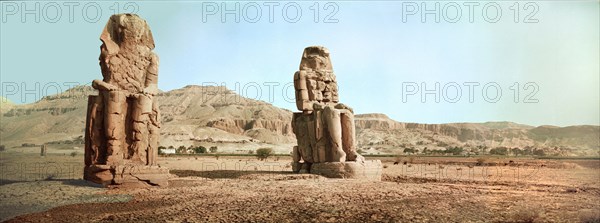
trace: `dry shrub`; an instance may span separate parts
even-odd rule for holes
[[[578,191],[578,189],[576,188],[567,188],[565,191],[568,193],[577,193]]]
[[[509,222],[528,223],[532,223],[540,220],[541,215],[539,209],[532,208],[522,206],[515,208],[515,210],[510,216]]]
[[[487,158],[483,157],[478,157],[476,161],[477,161],[476,164],[476,165],[480,166],[484,165],[487,161]]]
[[[51,181],[56,179],[57,177],[58,176],[54,173],[50,173],[52,174],[48,174],[44,180],[47,181]]]
[[[256,155],[259,160],[265,160],[269,157],[273,155],[273,151],[272,148],[260,148],[256,150]]]

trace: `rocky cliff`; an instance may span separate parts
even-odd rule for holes
[[[443,149],[454,146],[463,147],[486,147],[491,148],[498,147],[521,148],[530,147],[546,149],[563,148],[570,150],[575,150],[572,154],[577,154],[577,150],[585,150],[591,155],[597,155],[596,151],[600,150],[600,126],[571,126],[565,127],[543,126],[536,127],[508,122],[464,123],[434,124],[409,123],[397,122],[382,114],[357,115],[355,120],[357,127],[359,145],[368,148],[373,148],[379,152],[389,153],[398,148],[413,148],[420,150],[425,148],[432,149]]]

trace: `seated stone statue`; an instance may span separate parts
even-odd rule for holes
[[[297,138],[298,146],[294,148],[293,153],[294,164],[302,160],[309,165],[313,163],[357,161],[361,162],[365,159],[356,152],[354,116],[351,108],[339,102],[338,89],[336,79],[329,56],[329,52],[325,47],[313,46],[305,49],[301,59],[300,68],[294,75],[294,85],[296,93],[296,105],[301,112],[294,113],[292,123],[293,130]],[[298,171],[301,167],[295,165],[294,171]]]
[[[99,91],[99,96],[90,96],[88,104],[88,114],[86,126],[86,145],[84,177],[88,180],[105,184],[115,184],[128,179],[121,179],[112,172],[119,172],[119,168],[135,166],[151,166],[155,164],[158,151],[158,144],[160,121],[158,105],[153,96],[158,93],[157,83],[158,79],[158,56],[152,52],[154,48],[154,42],[151,31],[145,21],[136,15],[128,14],[112,15],[100,37],[102,42],[99,62],[103,76],[103,80],[94,80],[92,86]],[[145,173],[156,176],[163,172],[160,168],[156,169],[148,168],[144,169],[136,168],[138,176],[131,177],[142,179]],[[163,184],[166,179],[158,178]]]

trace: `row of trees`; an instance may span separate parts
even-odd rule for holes
[[[201,154],[210,152],[211,153],[217,153],[218,151],[218,147],[216,146],[209,147],[208,150],[206,147],[202,146],[193,146],[193,145],[188,147],[182,146],[181,146],[175,149],[176,148],[173,146],[169,146],[168,148],[163,146],[158,146],[159,151],[159,155],[160,154],[164,153],[162,151],[166,149],[174,149],[177,154]]]
[[[402,151],[405,154],[413,154],[436,155],[493,155],[516,156],[544,156],[548,155],[545,149],[536,148],[532,147],[518,148],[501,147],[489,148],[484,146],[480,146],[467,148],[456,146],[449,146],[444,149],[429,149],[425,147],[421,150],[411,147],[404,148]],[[562,150],[566,150],[563,148],[555,148],[554,150],[556,154],[553,153],[549,155],[559,155]],[[358,152],[362,154],[367,153],[363,150],[359,149]]]
[[[459,155],[463,154],[464,150],[462,147],[449,147],[444,150],[438,149],[439,150],[432,149],[434,150],[430,150],[426,147],[425,147],[422,152],[424,154],[446,154]]]
[[[527,147],[523,149],[516,148],[498,147],[489,150],[489,154],[494,155],[512,155],[517,156],[521,155],[525,156],[529,155],[540,156],[545,156],[546,152],[542,149],[534,149],[530,147]]]
[[[188,146],[190,147],[181,146],[177,148],[170,146],[168,148],[160,145],[159,150],[159,154],[164,154],[161,150],[167,149],[176,149],[175,150],[176,154],[204,154],[209,152],[215,154],[217,154],[218,150],[218,147],[214,146],[207,148],[203,146]],[[273,148],[260,148],[256,150],[256,156],[259,160],[265,160],[269,157],[275,154],[274,153],[272,149]],[[254,154],[255,152],[254,150],[248,150],[248,154]]]
[[[444,150],[440,149],[435,149],[431,150],[426,147],[421,151],[420,151],[414,148],[405,148],[402,153],[409,154],[419,154],[417,153],[424,154],[446,154],[459,155],[463,154],[464,150],[462,147],[449,147]]]

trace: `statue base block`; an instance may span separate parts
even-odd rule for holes
[[[137,188],[142,187],[159,186],[163,187],[168,186],[168,180],[171,176],[167,168],[155,166],[135,165],[109,166],[110,165],[90,165],[85,167],[84,168],[84,178],[85,180],[100,184],[107,187],[133,187]]]
[[[359,179],[375,181],[381,181],[383,166],[380,160],[368,160],[370,161],[358,162],[349,161],[347,162],[335,162],[313,163],[309,165],[302,163],[293,163],[292,165],[294,172],[304,172],[303,170],[311,173],[321,175],[330,178]]]

